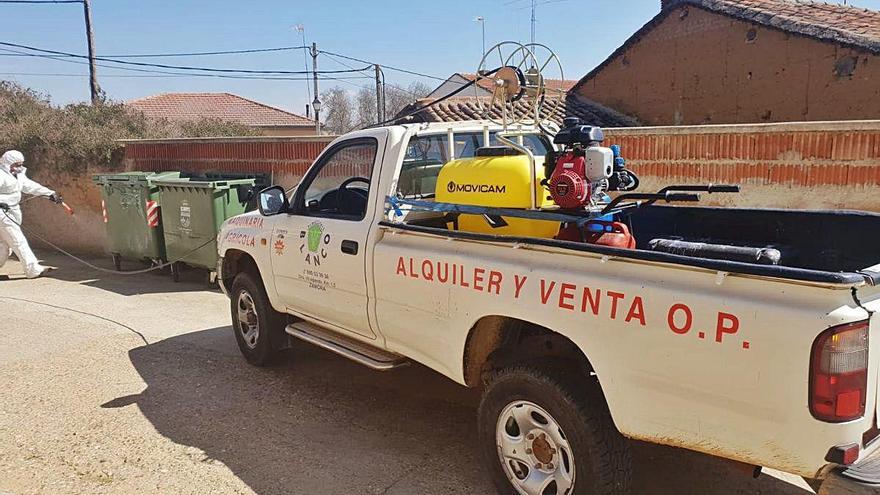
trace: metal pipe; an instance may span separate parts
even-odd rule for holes
[[[537,175],[535,158],[531,150],[520,144],[507,138],[504,131],[496,134],[499,141],[508,145],[521,152],[527,156],[529,160],[530,188],[530,210],[537,210],[537,189],[536,174]],[[522,132],[510,133],[522,136]]]
[[[448,156],[448,160],[451,161],[455,159],[455,152],[454,133],[453,128],[449,127],[447,131],[447,140]]]

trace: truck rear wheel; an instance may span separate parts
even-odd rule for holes
[[[230,290],[232,325],[236,340],[240,350],[248,362],[257,366],[265,366],[271,363],[280,348],[279,341],[287,339],[284,333],[286,317],[272,308],[261,282],[248,272],[242,272],[235,277]]]
[[[629,447],[614,425],[597,382],[564,378],[562,373],[552,374],[530,367],[514,367],[499,371],[486,387],[479,409],[478,417],[479,439],[484,458],[500,494],[541,495],[623,495],[629,493],[631,466]]]

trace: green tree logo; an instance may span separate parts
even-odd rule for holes
[[[309,251],[313,253],[317,252],[320,246],[321,239],[324,232],[324,228],[322,224],[318,222],[313,222],[308,226],[307,231],[307,242]]]

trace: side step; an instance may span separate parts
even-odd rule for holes
[[[307,322],[301,321],[288,325],[285,329],[286,333],[292,336],[323,348],[373,369],[384,371],[409,365],[409,361],[401,355],[382,350],[356,340]]]

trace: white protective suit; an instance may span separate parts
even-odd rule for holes
[[[25,270],[25,275],[29,278],[37,278],[47,269],[40,264],[30,247],[19,225],[22,221],[22,215],[20,205],[22,193],[37,196],[52,196],[55,192],[27,178],[23,167],[14,175],[11,169],[14,164],[24,163],[24,155],[18,151],[12,150],[4,153],[0,159],[0,203],[8,204],[9,208],[5,215],[0,209],[0,266],[4,265],[9,256],[10,248],[14,252],[21,262]]]

